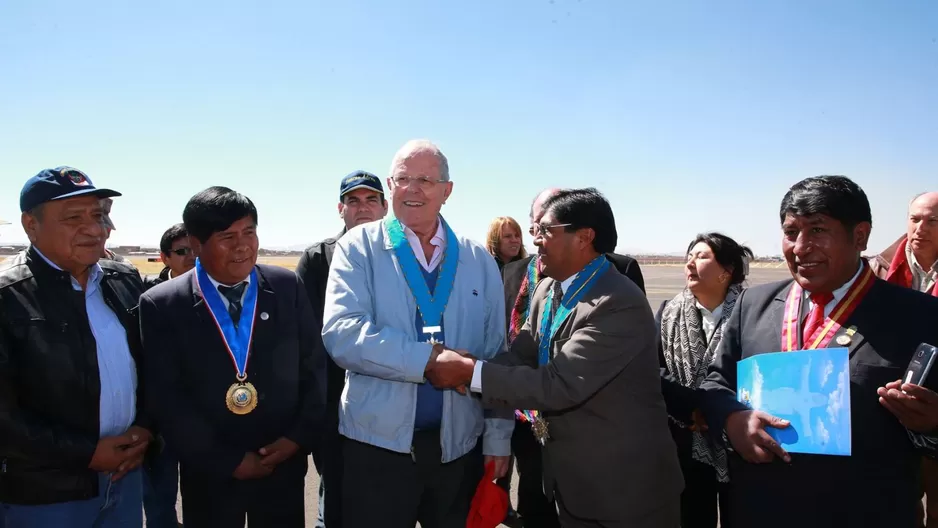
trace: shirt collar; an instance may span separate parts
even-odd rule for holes
[[[88,284],[92,284],[97,285],[103,277],[103,270],[97,262],[90,267]],[[59,271],[65,271],[45,256],[37,247],[33,246],[33,248],[38,255],[50,266]],[[73,287],[79,290],[83,289],[74,277],[70,275]]]
[[[840,287],[832,292],[833,299],[828,306],[836,306],[859,276],[863,269],[862,263],[852,278]],[[811,293],[806,290],[804,292],[805,298],[810,298]]]
[[[561,290],[565,295],[567,291],[570,286],[575,279],[579,273],[575,273],[563,281],[561,283]]]
[[[711,320],[718,320],[722,315],[724,304],[723,302],[712,311],[709,310],[697,301],[696,306],[700,311],[703,318]]]
[[[211,275],[206,272],[206,274],[208,277],[210,281],[216,289],[217,290],[219,286],[224,285],[218,281],[211,276]],[[251,275],[249,274],[242,282],[246,284],[250,284],[251,280]]]
[[[430,242],[433,246],[444,247],[446,240],[442,219],[438,216],[437,229]],[[415,232],[405,225],[401,224],[406,235],[410,237],[418,238]]]
[[[911,244],[906,244],[906,248],[905,248],[907,260],[910,263],[913,270],[917,271],[923,276],[929,273],[934,272],[938,272],[938,261],[934,262],[931,267],[927,270],[920,264],[914,255],[912,251]]]

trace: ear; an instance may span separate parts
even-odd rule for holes
[[[160,252],[159,254],[160,262],[166,266],[168,266],[168,263],[169,257],[161,251]]]
[[[445,183],[443,198],[443,202],[445,203],[448,199],[452,192],[453,187],[453,183],[454,182],[450,181]]]
[[[577,238],[581,243],[583,247],[592,246],[595,239],[595,231],[591,228],[584,228],[577,231]]]
[[[344,203],[340,201],[337,208],[340,218],[344,218],[344,215],[346,207]]]
[[[21,224],[31,243],[35,243],[38,238],[38,234],[40,229],[40,221],[37,217],[25,212],[21,216]]]
[[[194,236],[189,236],[189,240],[192,253],[195,257],[199,257],[201,253],[202,245],[200,241]]]
[[[853,232],[854,245],[857,250],[861,252],[866,251],[867,249],[872,227],[869,222],[861,222],[854,227]]]

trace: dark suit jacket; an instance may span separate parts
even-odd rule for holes
[[[344,228],[337,236],[326,239],[307,248],[297,264],[296,273],[303,283],[313,310],[313,317],[317,326],[321,327],[323,319],[326,285],[330,266],[336,243],[345,233]],[[326,354],[326,398],[328,405],[326,412],[326,417],[330,428],[334,428],[337,435],[338,427],[339,402],[344,388],[346,371],[334,363],[330,355]]]
[[[900,378],[920,342],[938,343],[938,299],[877,280],[839,333],[854,325],[857,330],[850,345],[850,389],[852,440],[852,457],[793,454],[791,465],[778,460],[767,464],[750,464],[734,453],[730,456],[731,492],[730,501],[733,526],[821,528],[836,526],[888,528],[915,525],[916,502],[920,500],[919,471],[921,459],[906,430],[892,414],[879,403],[876,389]],[[786,296],[791,289],[792,280],[748,288],[741,294],[728,321],[715,359],[701,388],[705,391],[702,407],[711,430],[724,425],[730,412],[746,408],[736,401],[736,361],[759,354],[780,351],[781,329]],[[932,371],[925,385],[935,389],[936,371]],[[836,337],[829,346],[837,348]]]
[[[146,386],[149,406],[167,443],[179,456],[184,469],[206,478],[223,479],[230,477],[248,451],[254,451],[284,436],[300,445],[301,450],[293,459],[281,465],[306,473],[306,458],[318,441],[324,413],[324,354],[319,325],[315,320],[305,290],[293,272],[276,266],[257,265],[258,286],[257,313],[247,369],[248,379],[258,390],[258,405],[250,414],[238,416],[226,408],[225,395],[230,385],[236,381],[235,368],[219,332],[195,283],[195,270],[176,279],[159,284],[147,291],[140,299],[140,313],[146,376],[153,382]]]
[[[553,279],[543,279],[534,291],[529,318],[508,352],[482,366],[482,398],[488,406],[543,410],[549,423],[550,438],[543,450],[545,489],[550,499],[557,489],[567,510],[579,518],[624,521],[666,506],[677,508],[683,482],[661,392],[652,312],[642,291],[632,281],[610,268],[592,286],[558,330],[552,342],[553,358],[545,367],[537,368],[540,316]]]
[[[510,316],[520,290],[520,286],[530,261],[534,255],[505,264],[502,270],[502,275],[505,286],[505,294],[506,320],[510,325]],[[619,272],[633,281],[644,294],[645,292],[643,276],[637,261],[630,257],[609,252],[606,256]]]

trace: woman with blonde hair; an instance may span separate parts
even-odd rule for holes
[[[507,263],[528,257],[523,244],[521,228],[517,221],[510,217],[502,216],[494,219],[489,227],[486,246],[489,252],[495,258],[500,271]]]

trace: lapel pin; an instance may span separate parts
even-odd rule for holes
[[[269,316],[267,312],[261,312],[260,315],[260,319],[264,321],[268,320],[269,318]]]
[[[852,337],[856,332],[857,330],[855,326],[851,326],[846,330],[845,334],[838,336],[836,340],[837,344],[844,346],[848,346],[852,341]]]

